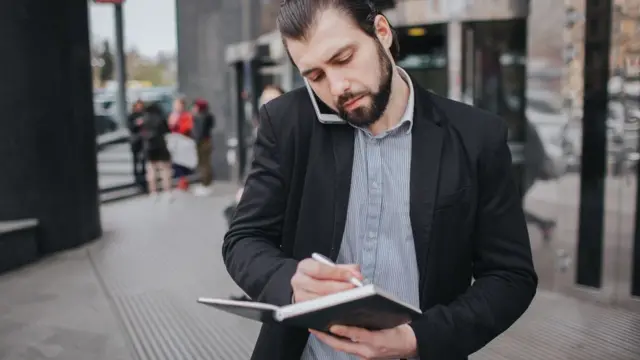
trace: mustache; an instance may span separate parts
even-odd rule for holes
[[[343,107],[348,102],[357,98],[369,95],[369,92],[364,92],[354,93],[348,92],[341,95],[340,96],[337,101],[338,105],[338,106]]]

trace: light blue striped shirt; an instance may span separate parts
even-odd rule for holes
[[[410,90],[409,101],[400,122],[393,128],[374,137],[367,129],[358,128],[355,138],[352,177],[345,230],[337,262],[343,264],[360,264],[363,275],[377,285],[407,303],[419,308],[419,276],[409,213],[410,193],[411,133],[413,124],[414,96],[413,84],[405,71],[398,67],[401,76],[408,83]],[[320,341],[311,334],[301,360],[353,360],[357,357],[337,352]]]

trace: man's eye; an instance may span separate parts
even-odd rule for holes
[[[314,75],[309,77],[309,80],[313,82],[316,82],[322,80],[323,76],[323,74],[314,74]]]
[[[352,56],[350,55],[346,56],[344,56],[336,60],[337,63],[340,64],[344,64],[350,61]]]

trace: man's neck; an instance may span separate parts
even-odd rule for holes
[[[409,100],[410,90],[408,85],[402,78],[396,68],[393,69],[391,92],[387,109],[379,120],[369,127],[369,129],[373,135],[377,135],[392,128],[397,125],[405,111]]]

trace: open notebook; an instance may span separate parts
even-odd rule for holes
[[[223,299],[199,298],[197,302],[240,316],[262,322],[280,322],[287,325],[326,331],[333,325],[339,325],[354,326],[371,330],[378,330],[391,328],[408,323],[422,315],[420,310],[397,299],[371,284],[307,301],[280,307],[263,303]]]

